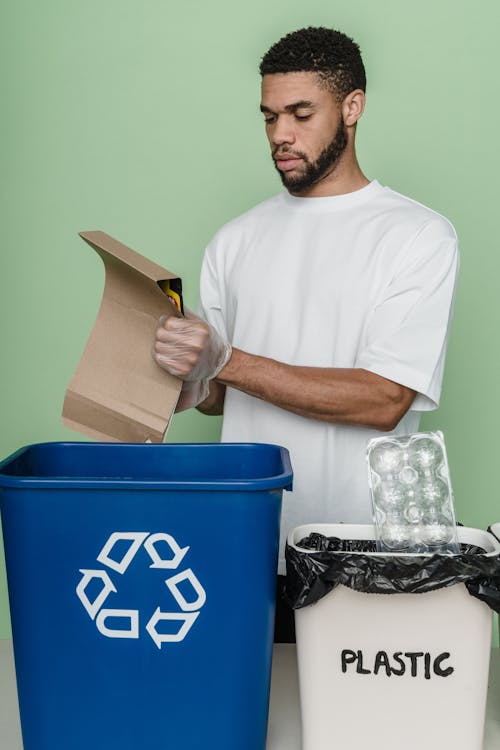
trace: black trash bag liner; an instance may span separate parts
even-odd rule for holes
[[[312,533],[296,545],[310,551],[306,554],[286,544],[287,575],[286,586],[286,597],[291,607],[297,609],[314,603],[340,584],[359,592],[384,594],[407,593],[423,593],[451,586],[463,582],[471,595],[486,603],[495,612],[500,613],[500,556],[486,557],[482,549],[472,545],[461,545],[460,555],[443,555],[421,556],[405,555],[391,556],[359,555],[376,551],[376,542],[372,540],[348,540]]]

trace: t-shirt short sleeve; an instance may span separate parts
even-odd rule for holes
[[[438,215],[424,224],[414,237],[386,288],[369,316],[363,340],[355,366],[373,372],[416,391],[417,395],[411,408],[416,411],[427,411],[437,408],[440,396],[448,335],[452,313],[459,259],[457,237],[451,224]]]

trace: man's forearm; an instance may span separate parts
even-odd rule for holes
[[[219,383],[239,390],[305,417],[326,421],[367,426],[382,430],[392,430],[411,405],[415,395],[414,391],[366,370],[351,368],[325,368],[288,365],[274,360],[249,354],[234,348],[232,357],[216,378]]]

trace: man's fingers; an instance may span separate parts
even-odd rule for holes
[[[203,350],[203,346],[197,342],[192,343],[187,346],[180,342],[162,341],[157,339],[154,344],[154,351],[163,356],[173,359],[184,359],[191,364],[195,364]]]
[[[192,349],[198,352],[203,349],[208,339],[208,334],[204,331],[189,332],[187,335],[185,331],[175,331],[167,330],[163,328],[159,328],[156,333],[155,341],[176,348],[182,351]]]
[[[178,331],[183,331],[188,332],[206,328],[206,324],[198,318],[179,318],[175,316],[169,316],[163,315],[159,320],[159,329],[164,328],[165,330]]]
[[[156,330],[156,340],[166,343],[174,343],[180,339],[179,334],[161,327]]]

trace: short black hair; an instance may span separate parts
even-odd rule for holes
[[[259,69],[262,76],[267,74],[297,72],[316,72],[325,85],[330,89],[339,100],[343,100],[350,92],[356,89],[366,90],[366,76],[359,46],[352,39],[341,32],[323,27],[308,27],[290,33],[283,37],[270,48],[262,58]]]

